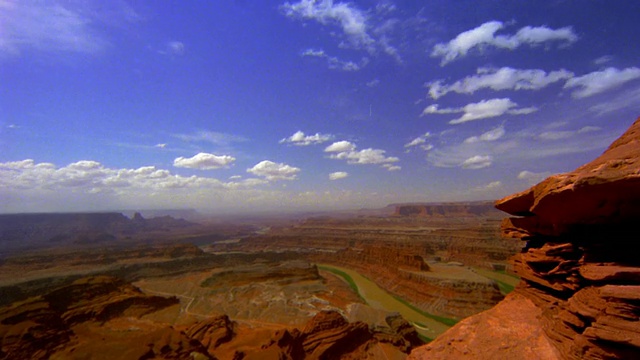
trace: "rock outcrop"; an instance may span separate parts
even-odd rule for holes
[[[70,285],[61,287],[41,296],[38,296],[0,308],[0,337],[1,343],[0,358],[19,359],[47,359],[56,351],[65,346],[76,337],[72,328],[76,325],[87,322],[102,323],[114,318],[124,316],[139,317],[177,303],[179,299],[145,295],[136,288],[116,278],[103,276],[78,279]]]
[[[414,351],[411,358],[532,358],[561,359],[625,359],[640,358],[640,260],[634,252],[640,208],[640,118],[597,159],[569,173],[552,176],[530,189],[498,201],[495,207],[516,216],[503,221],[503,234],[527,241],[526,248],[512,260],[514,271],[523,279],[516,290],[493,309],[465,320],[427,346]]]

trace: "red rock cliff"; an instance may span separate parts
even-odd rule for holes
[[[516,291],[492,309],[463,321],[427,346],[411,352],[412,359],[475,358],[603,359],[640,359],[640,261],[635,250],[638,221],[640,217],[640,118],[597,159],[569,173],[552,176],[530,189],[498,201],[495,207],[516,216],[503,221],[503,234],[527,241],[527,246],[513,259],[514,271],[523,278]]]

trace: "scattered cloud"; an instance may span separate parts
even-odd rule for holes
[[[460,165],[464,169],[479,169],[487,167],[491,165],[493,160],[492,156],[486,155],[475,155],[463,161]]]
[[[483,192],[492,191],[501,188],[503,184],[502,183],[501,181],[494,181],[485,185],[479,186],[472,189],[473,191],[478,192]]]
[[[609,99],[605,102],[598,103],[590,107],[589,110],[600,116],[624,109],[633,112],[640,113],[640,86],[635,86],[635,88],[616,94],[616,96]]]
[[[346,152],[355,150],[356,146],[352,143],[348,141],[339,141],[333,143],[327,147],[326,147],[324,151],[327,152]]]
[[[515,108],[518,104],[507,98],[497,98],[495,99],[483,100],[477,103],[470,103],[461,108],[450,108],[440,109],[437,104],[431,105],[424,109],[421,116],[432,114],[464,113],[461,117],[449,121],[449,124],[455,125],[470,121],[501,116],[505,114],[514,115],[519,115],[528,114],[537,111],[536,107],[522,108]]]
[[[184,43],[180,41],[170,41],[165,44],[164,49],[158,51],[162,54],[172,55],[177,56],[181,56],[185,54],[186,49]]]
[[[96,19],[88,17],[86,12],[80,12],[68,3],[64,3],[48,1],[25,1],[3,0],[0,4],[0,24],[2,24],[2,31],[0,31],[0,55],[18,56],[25,50],[34,50],[48,52],[71,52],[91,54],[96,54],[105,50],[109,43],[96,29],[94,25]]]
[[[620,70],[614,67],[610,67],[604,70],[596,71],[579,77],[575,77],[566,81],[564,89],[579,88],[572,93],[572,97],[577,98],[583,98],[595,95],[618,87],[630,81],[640,78],[640,68],[635,67],[631,67]]]
[[[340,27],[352,45],[359,48],[370,46],[374,41],[367,31],[366,17],[364,12],[358,9],[350,3],[335,2],[332,0],[302,0],[296,3],[285,2],[281,7],[286,16],[293,18],[309,19],[314,20],[324,25],[336,25]]]
[[[257,164],[251,168],[246,171],[255,175],[263,177],[268,181],[285,180],[295,180],[300,170],[299,168],[290,166],[283,163],[276,163],[268,160],[264,160]]]
[[[535,45],[553,41],[561,42],[565,44],[570,44],[577,41],[578,37],[573,31],[571,27],[566,27],[558,29],[552,29],[544,26],[536,27],[526,26],[522,28],[514,35],[496,35],[496,32],[504,28],[504,24],[499,21],[489,21],[475,28],[461,33],[447,43],[440,43],[435,45],[431,53],[431,57],[441,57],[441,67],[461,57],[466,56],[469,51],[476,48],[482,49],[490,46],[512,50],[524,44]]]
[[[601,129],[600,127],[592,126],[585,126],[577,130],[568,130],[550,131],[546,131],[539,134],[536,138],[545,141],[552,141],[561,140],[573,137],[579,134],[583,134],[587,133],[600,131]]]
[[[280,141],[281,144],[285,143],[292,144],[298,146],[305,146],[324,143],[332,139],[333,135],[316,133],[315,135],[305,135],[305,133],[301,131],[298,131],[289,137],[281,140]]]
[[[605,55],[595,59],[593,62],[596,65],[602,65],[610,62],[613,60],[613,56],[609,55]]]
[[[380,80],[376,78],[366,83],[366,86],[371,88],[376,87],[380,84]]]
[[[502,90],[538,90],[556,82],[572,78],[575,75],[571,72],[563,69],[547,73],[543,70],[537,69],[516,69],[509,67],[503,67],[499,69],[493,69],[481,68],[477,69],[476,75],[469,76],[450,85],[443,84],[443,80],[438,80],[427,84],[429,96],[435,100],[451,92],[462,94],[472,94],[476,91],[487,88],[497,91]]]
[[[382,167],[387,169],[389,171],[397,171],[401,170],[401,167],[397,165],[387,164],[383,164]]]
[[[479,136],[473,136],[465,139],[464,143],[472,143],[480,141],[495,141],[503,137],[506,133],[504,126],[500,126],[496,128],[488,131],[484,133]]]
[[[190,158],[180,157],[176,158],[173,163],[175,167],[196,169],[203,170],[208,170],[217,169],[229,166],[231,164],[236,160],[233,156],[225,155],[220,156],[208,153],[200,153]]]
[[[386,151],[384,150],[370,148],[357,151],[355,144],[348,141],[338,141],[340,142],[335,142],[327,147],[324,151],[331,153],[330,158],[334,159],[345,160],[350,164],[381,164],[390,171],[399,170],[395,168],[391,169],[383,164],[388,164],[398,162],[400,158],[394,157],[389,157],[385,156]]]
[[[523,170],[517,175],[517,179],[522,180],[530,184],[535,184],[540,182],[551,175],[551,173],[549,172],[540,172],[538,173],[525,170]]]
[[[342,179],[348,177],[348,173],[346,172],[334,172],[329,174],[329,179],[332,180],[337,180]]]
[[[163,149],[166,148],[167,144],[165,143],[159,143],[154,146],[154,147]]]
[[[306,57],[314,57],[326,59],[329,69],[339,70],[346,71],[357,71],[367,64],[367,60],[363,59],[359,64],[355,62],[342,60],[334,56],[331,56],[325,53],[324,50],[308,49],[302,52],[301,56]]]
[[[420,145],[421,145],[426,143],[427,139],[431,137],[431,135],[428,131],[424,134],[419,136],[403,146],[406,148],[414,147]]]

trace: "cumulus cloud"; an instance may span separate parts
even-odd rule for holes
[[[538,90],[556,82],[572,78],[575,75],[571,72],[563,69],[547,73],[543,70],[537,69],[516,69],[509,67],[503,67],[499,69],[494,69],[478,68],[476,74],[455,82],[449,85],[444,84],[442,80],[438,80],[427,84],[429,96],[435,100],[451,92],[462,94],[471,94],[479,90],[487,88],[497,91],[502,90]]]
[[[315,135],[305,135],[305,133],[301,131],[298,131],[291,136],[287,138],[280,140],[280,143],[287,143],[292,144],[298,146],[306,146],[316,144],[320,144],[329,141],[334,137],[332,135],[316,133]]]
[[[604,70],[597,71],[578,77],[572,78],[566,82],[564,88],[568,89],[577,88],[572,94],[572,97],[577,98],[584,98],[608,91],[618,87],[630,81],[640,78],[640,68],[634,67],[630,67],[622,70],[612,67],[610,67]]]
[[[475,155],[463,161],[460,165],[464,169],[479,169],[487,167],[491,165],[493,160],[492,156],[486,155]]]
[[[326,54],[323,50],[308,49],[302,52],[301,56],[306,57],[313,57],[322,58],[326,60],[329,69],[347,71],[356,71],[361,70],[362,66],[366,65],[366,61],[363,61],[359,64],[355,62],[342,60],[337,57]]]
[[[374,41],[367,31],[366,14],[349,3],[334,2],[333,0],[302,0],[296,3],[291,3],[287,2],[281,6],[286,16],[294,18],[311,19],[325,25],[335,25],[339,26],[352,44],[357,47],[369,47]]]
[[[473,136],[465,139],[464,143],[472,143],[480,141],[495,141],[503,137],[506,133],[504,126],[500,126],[496,128],[488,131],[484,133],[479,136]]]
[[[236,160],[234,157],[227,155],[222,155],[220,156],[208,153],[199,153],[194,156],[190,158],[181,157],[175,158],[173,165],[176,167],[197,169],[204,170],[218,169],[224,167],[226,167],[231,164]]]
[[[19,161],[0,163],[0,186],[7,189],[40,190],[55,192],[61,189],[68,189],[88,193],[118,192],[122,190],[139,191],[158,191],[166,189],[203,187],[212,188],[224,188],[226,184],[216,179],[192,176],[186,177],[172,174],[168,171],[151,166],[147,166],[134,169],[118,169],[108,168],[98,162],[89,160],[81,160],[62,167],[58,167],[50,163],[37,163],[31,159]]]
[[[521,28],[515,35],[496,35],[496,32],[504,28],[504,24],[499,21],[489,21],[475,28],[461,33],[447,43],[440,43],[435,45],[431,53],[431,57],[437,57],[441,58],[441,67],[461,57],[466,56],[469,51],[476,48],[496,47],[513,50],[524,44],[535,45],[554,41],[569,44],[577,41],[578,37],[573,31],[571,27],[566,27],[558,29],[551,29],[545,26],[535,27],[528,26]]]
[[[424,134],[419,136],[403,146],[406,148],[417,146],[425,143],[427,138],[431,137],[431,135],[428,131]]]
[[[356,146],[352,143],[348,141],[339,141],[333,143],[327,147],[326,147],[324,151],[327,152],[346,152],[355,150]]]
[[[263,177],[268,181],[285,180],[295,180],[300,170],[299,168],[290,166],[283,163],[276,163],[268,160],[264,160],[257,164],[251,168],[246,171],[255,175]]]
[[[334,172],[329,174],[329,179],[332,180],[337,180],[342,179],[348,177],[348,173],[346,172]]]
[[[355,144],[348,141],[338,141],[340,142],[335,142],[327,147],[324,151],[331,153],[330,158],[334,159],[345,160],[350,164],[379,164],[391,171],[399,169],[391,169],[383,165],[398,162],[400,158],[394,157],[388,157],[385,155],[386,151],[384,150],[370,148],[357,151]]]
[[[507,98],[498,98],[496,99],[483,100],[477,103],[470,103],[461,108],[450,108],[440,109],[437,104],[431,105],[424,109],[421,116],[432,114],[464,113],[461,117],[449,121],[449,124],[459,124],[470,121],[501,116],[505,114],[514,115],[519,115],[528,114],[537,111],[536,107],[522,108],[516,108],[518,104]]]

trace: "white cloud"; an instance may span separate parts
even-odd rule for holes
[[[496,32],[504,28],[504,24],[499,21],[489,21],[475,28],[461,33],[447,43],[440,43],[435,45],[431,54],[432,57],[441,57],[441,67],[460,57],[466,56],[469,51],[475,48],[482,48],[490,46],[512,50],[524,44],[535,45],[552,41],[559,41],[565,43],[572,43],[577,40],[577,36],[570,27],[566,27],[554,30],[543,26],[539,27],[533,27],[527,26],[522,28],[514,35],[496,35]]]
[[[375,149],[370,148],[357,151],[355,144],[348,141],[338,141],[340,142],[335,142],[327,147],[324,151],[332,153],[329,157],[333,159],[345,160],[350,164],[384,164],[393,163],[400,160],[396,157],[389,157],[385,156],[385,150]]]
[[[76,11],[71,4],[48,1],[21,1],[3,0],[0,4],[0,24],[2,24],[2,31],[0,31],[0,55],[19,55],[24,49],[32,49],[49,52],[73,52],[93,54],[101,52],[108,46],[108,42],[99,34],[93,26],[93,19],[87,16],[92,13]]]
[[[366,60],[361,61],[361,64],[351,61],[346,61],[334,56],[330,56],[324,52],[324,50],[308,49],[302,52],[301,56],[306,57],[315,57],[322,58],[326,59],[328,67],[335,70],[350,71],[356,71],[361,70],[362,66],[366,65]]]
[[[329,174],[329,179],[331,180],[335,180],[342,179],[348,177],[348,173],[346,172],[334,172]]]
[[[287,2],[280,7],[288,17],[308,19],[312,19],[322,24],[335,24],[339,26],[352,44],[358,47],[366,47],[375,42],[367,32],[366,16],[363,12],[352,5],[348,3],[336,3],[332,0],[302,0],[296,3],[291,3]]]
[[[383,164],[382,167],[387,169],[389,171],[397,171],[401,170],[401,167],[396,165],[388,164]]]
[[[602,65],[612,61],[613,60],[613,56],[609,55],[604,55],[594,60],[593,63],[597,65]]]
[[[426,146],[427,148],[428,146],[429,145],[421,145],[425,144],[427,139],[431,137],[431,135],[428,131],[424,134],[419,136],[403,146],[406,148],[414,147],[420,145],[424,150]]]
[[[299,173],[301,169],[282,163],[276,163],[268,160],[264,160],[246,171],[255,175],[263,177],[268,181],[283,180],[292,180],[296,179],[298,171]]]
[[[159,143],[154,146],[155,147],[163,149],[166,148],[167,144],[165,143]]]
[[[493,160],[492,156],[486,155],[475,155],[463,161],[460,165],[464,169],[479,169],[487,167],[491,165]]]
[[[299,146],[306,146],[314,144],[319,144],[323,143],[332,139],[333,137],[332,135],[316,133],[315,135],[305,135],[305,133],[301,131],[298,131],[291,136],[287,138],[280,140],[280,143],[288,143]]]
[[[440,109],[438,104],[434,104],[427,106],[423,111],[421,115],[422,116],[424,116],[430,114],[446,114],[462,112],[463,110],[459,108],[450,108]]]
[[[496,128],[488,131],[484,133],[479,136],[473,136],[465,139],[464,143],[472,143],[480,141],[495,141],[503,137],[506,133],[504,126],[500,126]]]
[[[470,121],[501,116],[505,114],[516,115],[528,114],[537,111],[536,107],[524,108],[515,108],[518,104],[507,98],[499,98],[495,99],[483,100],[477,103],[470,103],[461,108],[450,108],[440,109],[437,104],[431,105],[424,109],[421,115],[435,114],[464,113],[461,117],[449,121],[449,124],[459,124]]]
[[[502,182],[500,181],[495,181],[488,183],[488,184],[473,188],[472,190],[478,192],[483,192],[490,191],[498,189],[502,187]]]
[[[442,80],[431,82],[426,84],[429,89],[428,93],[432,99],[437,99],[450,92],[454,92],[462,94],[471,94],[478,90],[488,88],[496,91],[503,90],[539,90],[553,83],[573,77],[573,73],[563,69],[547,73],[543,70],[537,69],[516,69],[509,67],[505,67],[498,69],[491,69],[479,68],[476,75],[469,76],[452,84],[448,85],[443,84]]]
[[[334,159],[346,160],[350,164],[379,164],[390,163],[399,161],[398,157],[388,157],[384,155],[386,151],[384,150],[368,148],[358,151],[353,150],[353,151],[340,152],[336,154],[329,156]]]
[[[352,143],[348,141],[339,141],[333,143],[323,150],[326,152],[346,152],[355,150],[356,146]]]
[[[640,68],[635,67],[631,67],[620,70],[614,67],[610,67],[601,71],[597,71],[578,77],[572,78],[566,82],[564,88],[579,88],[573,92],[571,97],[578,98],[583,98],[595,95],[618,87],[630,81],[640,78]]]
[[[197,169],[204,170],[218,169],[224,167],[226,167],[232,163],[236,160],[233,156],[225,155],[220,156],[208,153],[199,153],[194,156],[190,158],[181,157],[175,158],[173,165],[176,167]]]
[[[552,174],[549,172],[540,172],[538,173],[525,170],[523,170],[517,175],[517,179],[526,181],[527,183],[534,184],[539,182],[550,176]]]

